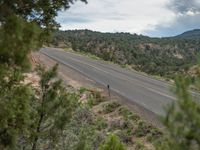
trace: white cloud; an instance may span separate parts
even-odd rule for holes
[[[156,27],[161,25],[164,27],[169,27],[177,18],[178,14],[167,7],[170,1],[171,0],[88,0],[88,4],[86,6],[83,2],[78,2],[71,6],[69,10],[60,13],[57,19],[57,21],[61,23],[61,29],[65,30],[72,29],[88,29],[97,31],[108,32],[129,32],[133,33],[144,34],[148,31],[152,31],[156,30]],[[193,11],[188,11],[188,15],[195,15]]]

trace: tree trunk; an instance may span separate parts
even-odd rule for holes
[[[33,147],[32,145],[32,150],[36,150],[38,138],[38,134],[40,133],[40,129],[42,121],[44,116],[43,113],[41,113],[39,121],[37,127],[36,133],[36,137],[34,138]]]

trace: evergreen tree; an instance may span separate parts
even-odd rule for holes
[[[2,0],[0,3],[0,60],[1,64],[4,63],[8,64],[11,66],[15,65],[22,66],[26,66],[27,62],[27,54],[32,50],[37,48],[43,44],[46,40],[51,31],[59,27],[58,23],[54,20],[57,15],[58,11],[69,8],[74,1],[75,0],[54,0],[56,1],[46,0],[31,1],[23,0]],[[86,0],[82,0],[80,1],[86,2]]]
[[[51,69],[47,71],[44,70],[44,68],[40,67],[38,72],[41,78],[40,83],[41,93],[40,93],[38,98],[36,98],[34,103],[32,105],[32,110],[36,111],[35,115],[34,113],[34,118],[32,123],[31,126],[34,131],[33,130],[33,135],[31,135],[32,140],[33,138],[32,145],[32,150],[36,150],[37,148],[38,142],[41,138],[42,140],[42,144],[46,143],[52,150],[59,142],[59,138],[62,134],[62,132],[65,128],[65,124],[69,122],[73,112],[75,109],[77,105],[78,99],[77,95],[75,94],[66,93],[66,90],[62,84],[61,80],[55,80],[57,68],[57,65]]]
[[[48,128],[52,136],[57,128],[61,129],[69,117],[65,116],[63,119],[64,111],[58,102],[60,99],[60,103],[65,103],[62,105],[66,106],[69,101],[66,100],[68,96],[63,93],[63,88],[61,85],[60,81],[53,82],[49,88],[45,87],[47,91],[42,91],[43,95],[46,95],[47,93],[52,94],[52,102],[47,102],[46,97],[39,100],[45,101],[44,107],[57,107],[61,110],[55,109],[56,113],[51,114],[49,108],[45,108],[42,106],[36,106],[32,104],[34,97],[30,85],[23,84],[24,77],[22,72],[29,68],[28,55],[31,50],[38,49],[46,41],[52,30],[57,28],[58,26],[55,20],[58,11],[69,8],[74,1],[75,0],[57,0],[53,1],[49,0],[39,0],[35,1],[19,0],[1,0],[0,3],[0,108],[0,149],[18,149],[17,146],[21,146],[25,143],[33,142],[33,150],[37,145],[38,139],[40,139],[44,132],[41,128],[42,124],[47,120],[51,121],[51,128]],[[54,76],[52,75],[46,78],[42,76],[43,82],[45,84]],[[31,126],[33,131],[30,130],[30,125],[33,125],[32,120],[33,115],[36,119],[35,121],[37,130],[35,130],[35,126]],[[34,140],[30,139],[30,134],[33,133]],[[43,117],[40,115],[44,113],[48,113],[49,114]],[[67,106],[65,110],[70,112],[70,110]],[[52,120],[46,117],[52,115]],[[57,94],[58,99],[53,96]],[[30,141],[25,141],[28,137]],[[40,86],[44,89],[43,85]],[[80,1],[86,2],[85,0]],[[59,112],[59,117],[57,116]],[[40,116],[38,121],[38,116]]]
[[[22,84],[23,77],[20,70],[8,70],[4,71],[4,74],[2,72],[3,70],[1,70],[0,85],[0,136],[0,149],[4,150],[5,149],[12,149],[16,148],[17,142],[21,143],[23,141],[18,141],[20,136],[26,136],[26,135],[28,131],[28,127],[30,120],[30,102],[32,93],[31,90],[30,86]],[[6,75],[5,74],[8,76],[2,76],[2,75]]]
[[[157,149],[163,150],[199,150],[200,148],[200,105],[198,101],[191,94],[189,88],[192,84],[191,80],[187,77],[177,77],[176,82],[176,92],[178,100],[178,101],[172,104],[168,109],[166,118],[164,118],[163,122],[166,127],[167,131],[165,138],[166,139],[162,139],[161,143],[157,145]],[[195,81],[195,85],[198,90],[200,90],[200,75],[198,71],[198,75]]]

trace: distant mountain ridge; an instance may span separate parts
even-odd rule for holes
[[[176,38],[189,39],[200,39],[200,29],[196,29],[188,31],[187,31],[177,36],[174,37]]]
[[[67,48],[71,48],[75,51],[84,52],[93,54],[107,61],[111,61],[118,64],[123,65],[128,65],[133,68],[150,74],[158,75],[173,78],[175,74],[179,73],[181,74],[186,73],[190,67],[196,63],[196,56],[200,51],[200,47],[199,30],[195,30],[186,32],[180,35],[175,37],[163,38],[153,38],[146,36],[134,34],[126,33],[106,33],[96,32],[88,30],[70,30],[68,31],[58,31],[54,33],[52,44],[57,47]]]

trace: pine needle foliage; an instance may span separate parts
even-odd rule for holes
[[[108,137],[104,143],[100,146],[99,150],[126,150],[126,148],[123,144],[119,139],[118,137],[114,135],[112,135],[108,136]]]
[[[157,149],[162,150],[194,150],[199,150],[200,148],[200,109],[199,98],[198,93],[192,95],[190,89],[189,91],[189,87],[192,85],[194,86],[198,89],[200,81],[200,74],[197,74],[197,77],[195,78],[195,82],[191,82],[190,78],[186,77],[180,76],[176,78],[176,87],[175,91],[178,100],[168,107],[166,116],[163,120],[164,125],[166,126],[167,132],[164,140],[163,138],[162,141],[158,146]]]

